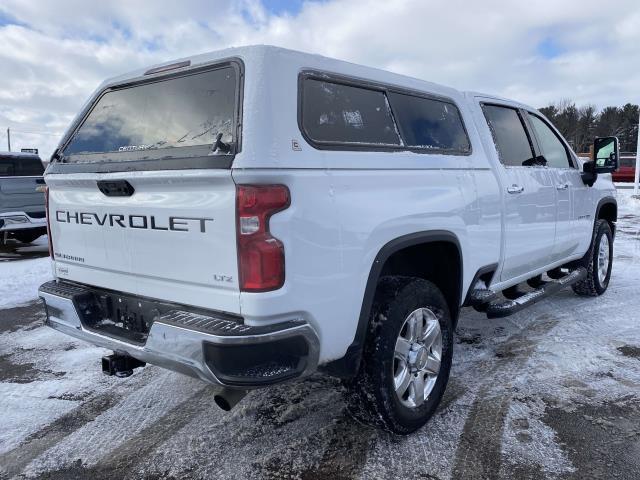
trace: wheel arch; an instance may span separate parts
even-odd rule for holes
[[[460,307],[463,288],[463,262],[462,249],[458,238],[454,233],[444,230],[433,230],[413,233],[391,240],[380,249],[371,266],[364,293],[355,336],[344,357],[329,363],[321,368],[329,374],[343,378],[349,378],[356,374],[358,370],[369,324],[369,318],[379,279],[386,274],[404,274],[408,276],[417,276],[432,281],[442,290],[450,309],[455,328]],[[420,264],[410,266],[415,270],[413,275],[410,270],[402,271],[402,265],[407,263],[403,257],[412,258],[425,249],[440,255],[441,261],[447,257],[442,256],[443,249],[456,255],[456,261],[454,265],[449,265],[450,276],[444,281],[436,281],[428,275],[414,275]],[[400,270],[393,270],[393,263],[398,263]]]
[[[608,221],[615,236],[615,227],[617,220],[618,208],[616,199],[613,197],[603,197],[598,203],[594,220],[594,227],[597,220],[600,219],[604,219]]]

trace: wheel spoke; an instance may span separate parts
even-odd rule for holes
[[[402,370],[399,375],[394,378],[394,386],[397,394],[401,399],[405,393],[411,382],[411,375],[408,368],[405,366]]]
[[[429,348],[434,342],[437,338],[440,332],[439,324],[437,320],[431,320],[427,322],[425,331],[422,340],[425,347]]]
[[[420,406],[424,401],[425,394],[424,390],[425,390],[424,378],[421,372],[417,377],[413,377],[413,382],[411,383],[412,387],[412,397],[411,395],[413,401],[416,406]]]
[[[435,354],[432,353],[428,356],[426,364],[423,370],[430,375],[437,375],[440,369],[441,361]]]
[[[411,343],[403,337],[398,337],[396,342],[395,349],[395,357],[404,361],[406,361],[411,347]]]
[[[414,336],[411,340],[416,341],[421,340],[423,336],[424,322],[424,314],[422,310],[419,310],[414,313]]]
[[[416,316],[416,314],[414,314],[407,320],[408,326],[408,333],[410,342],[416,342],[418,338],[417,333],[418,324],[419,322]]]

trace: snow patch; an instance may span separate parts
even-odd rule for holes
[[[0,308],[10,308],[37,300],[39,286],[52,278],[52,273],[51,262],[49,258],[39,258],[18,261],[4,262],[0,263]]]

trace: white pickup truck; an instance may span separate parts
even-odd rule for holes
[[[617,167],[618,143],[614,137],[595,139],[595,161],[582,162],[548,120],[535,109],[506,99],[454,89],[337,60],[266,46],[251,46],[191,57],[108,80],[97,89],[62,139],[45,174],[54,280],[39,288],[51,327],[115,352],[102,360],[105,373],[127,375],[147,361],[219,385],[216,403],[229,410],[249,390],[303,377],[318,370],[346,379],[350,410],[360,419],[404,435],[422,426],[434,412],[446,388],[452,359],[453,336],[462,307],[471,306],[493,317],[509,315],[569,285],[580,295],[604,294],[609,283],[617,208],[610,172]]]

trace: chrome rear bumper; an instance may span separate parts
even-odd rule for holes
[[[10,232],[20,230],[37,228],[41,227],[46,229],[46,217],[38,218],[29,216],[27,213],[20,211],[14,212],[5,212],[0,215],[0,232]]]
[[[90,327],[78,308],[80,299],[92,295],[93,289],[70,283],[53,281],[41,285],[39,295],[45,305],[47,316],[46,324],[61,332],[115,352],[128,355],[142,361],[185,374],[213,384],[239,389],[256,388],[308,375],[317,369],[319,346],[317,334],[309,324],[300,322],[290,322],[264,327],[253,327],[229,320],[222,315],[218,318],[215,314],[207,315],[176,309],[159,316],[153,322],[144,342],[140,344],[96,331]],[[278,361],[283,358],[292,359],[295,366],[290,372],[278,367]],[[238,372],[229,374],[230,369],[236,368]]]

